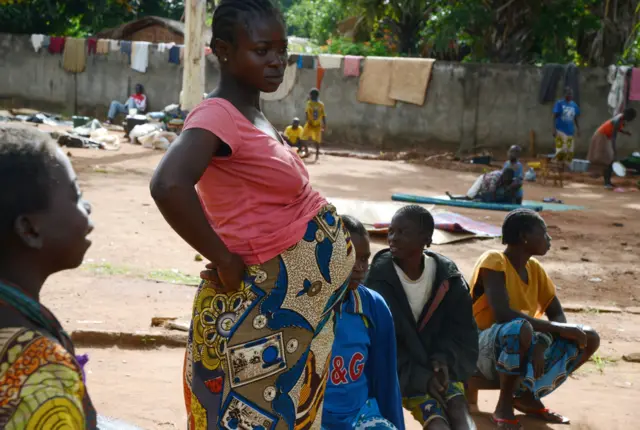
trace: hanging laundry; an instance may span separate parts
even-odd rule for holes
[[[632,73],[630,88],[629,96],[629,100],[636,101],[640,100],[640,68],[633,68]]]
[[[101,55],[108,54],[109,50],[109,41],[105,39],[99,39],[97,42],[97,46],[96,53]]]
[[[50,45],[51,38],[48,36],[44,36],[42,43],[42,48],[44,49],[48,49]]]
[[[158,52],[164,52],[168,50],[173,46],[176,44],[172,42],[173,43],[159,43],[157,48]]]
[[[359,77],[361,72],[361,62],[364,57],[360,56],[344,56],[344,77]]]
[[[149,48],[150,42],[145,42],[137,41],[132,43],[131,69],[138,71],[145,74],[148,67],[149,57]]]
[[[86,60],[87,56],[85,39],[77,38],[69,38],[66,40],[63,58],[63,70],[73,73],[80,73],[84,71],[86,67]]]
[[[342,64],[343,56],[341,55],[326,54],[318,56],[319,65],[324,69],[337,69],[341,68]]]
[[[303,69],[314,69],[315,67],[315,57],[310,55],[301,54],[299,57],[298,62],[298,68]]]
[[[31,35],[31,42],[35,52],[39,52],[39,51],[42,47],[44,39],[45,36],[41,34],[35,34]]]
[[[268,101],[276,101],[281,100],[287,97],[291,92],[296,82],[297,74],[298,70],[297,67],[287,67],[284,74],[283,81],[278,90],[272,93],[261,93],[261,99]]]
[[[289,67],[290,66],[297,65],[299,59],[299,55],[297,54],[289,54],[287,63]]]
[[[120,52],[127,55],[129,60],[130,61],[131,61],[132,47],[132,42],[130,41],[121,41],[120,44]]]
[[[609,104],[611,114],[616,114],[620,112],[621,108],[624,109],[627,77],[627,74],[630,68],[627,66],[619,66],[612,65],[609,69],[608,81],[612,85],[608,97],[608,106]]]
[[[117,40],[109,40],[109,46],[110,51],[118,51],[120,50],[119,41]]]
[[[325,70],[323,67],[319,66],[317,68],[316,84],[316,88],[320,90],[322,88],[322,84],[325,74]]]
[[[391,81],[389,89],[389,97],[395,100],[415,104],[420,106],[424,105],[427,89],[435,60],[433,59],[411,58],[394,58],[392,62],[392,68]]]
[[[49,52],[52,54],[59,54],[63,52],[65,47],[65,37],[64,37],[55,36],[50,38]]]
[[[180,46],[175,45],[177,46],[172,46],[169,50],[169,63],[176,64],[180,65]]]
[[[364,69],[359,82],[358,95],[357,97],[360,102],[386,106],[395,106],[396,101],[388,96],[391,82],[392,70],[392,59],[383,57],[366,57],[364,64]]]
[[[97,39],[93,38],[89,38],[88,40],[87,38],[87,47],[88,53],[89,55],[94,54],[94,56],[97,52]]]
[[[564,73],[564,69],[562,65],[556,64],[548,64],[543,67],[543,76],[541,82],[539,94],[539,102],[542,104],[556,101],[557,95],[557,86]]]

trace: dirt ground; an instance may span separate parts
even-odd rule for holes
[[[154,205],[148,191],[149,179],[162,154],[125,143],[118,152],[73,149],[69,150],[86,196],[93,206],[94,231],[93,244],[81,269],[53,276],[43,292],[43,300],[59,317],[67,329],[149,330],[151,316],[189,316],[195,288],[183,285],[193,283],[204,263],[195,261],[195,253],[166,224]],[[533,200],[556,196],[567,203],[587,206],[585,212],[543,212],[553,238],[553,249],[542,261],[556,283],[562,302],[624,306],[640,306],[640,290],[638,283],[640,256],[640,192],[612,193],[593,185],[569,183],[563,189],[526,184],[526,198]],[[640,419],[637,401],[640,391],[640,366],[620,361],[621,354],[640,351],[640,315],[589,312],[569,315],[571,320],[592,325],[602,334],[602,348],[596,360],[586,366],[563,387],[547,399],[548,406],[571,417],[575,429],[627,429]],[[84,348],[90,355],[88,382],[91,395],[100,413],[129,421],[147,429],[185,429],[185,421],[180,376],[183,354],[181,349],[133,350]],[[387,201],[394,192],[440,196],[445,191],[464,193],[477,174],[443,170],[401,162],[377,161],[324,156],[318,164],[309,164],[313,185],[329,197]],[[433,247],[456,261],[465,275],[469,276],[477,259],[485,250],[502,248],[498,240],[480,240]],[[481,392],[477,422],[481,429],[492,429],[487,414],[495,404],[498,392]],[[500,225],[506,213],[469,210],[455,210],[472,218]],[[544,429],[555,428],[525,420],[526,429]],[[408,417],[410,429],[420,428]],[[374,250],[382,249],[384,243],[378,242]]]

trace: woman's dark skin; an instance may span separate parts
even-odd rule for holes
[[[575,342],[586,351],[575,370],[582,366],[597,350],[599,346],[599,335],[588,326],[583,329],[568,325],[561,303],[557,297],[552,300],[545,313],[549,320],[536,319],[511,308],[509,304],[509,298],[505,283],[504,273],[483,269],[480,273],[480,281],[486,293],[487,298],[492,309],[497,323],[504,323],[519,319],[528,321],[534,332],[550,333]],[[543,221],[529,233],[523,235],[517,245],[508,245],[505,254],[511,264],[516,270],[523,282],[528,283],[528,274],[526,265],[532,256],[544,256],[550,249],[551,240]],[[500,383],[501,389],[500,396],[495,413],[496,417],[511,420],[515,419],[514,408],[524,412],[532,412],[539,411],[545,408],[541,401],[536,399],[529,393],[524,397],[514,400],[513,395],[520,381],[520,376],[500,374]],[[544,359],[545,347],[539,344],[533,350],[532,363],[536,378],[544,372]],[[550,413],[545,418],[549,421],[560,421],[562,417]],[[526,333],[527,343],[521,339],[521,343],[526,343],[530,344],[533,339],[533,333]]]
[[[211,262],[210,267],[217,269],[219,289],[224,292],[237,290],[241,284],[246,267],[241,257],[230,252],[210,225],[194,188],[204,173],[213,157],[228,155],[231,149],[211,132],[201,129],[191,129],[186,131],[173,143],[156,170],[151,183],[151,194],[164,217],[173,229],[189,244]],[[221,98],[230,102],[252,123],[260,130],[278,140],[282,140],[278,133],[261,112],[259,104],[260,92],[275,92],[282,82],[287,58],[287,38],[283,23],[274,17],[253,20],[250,30],[238,24],[235,43],[215,39],[215,51],[221,63],[221,78],[218,88],[210,94],[209,98]]]

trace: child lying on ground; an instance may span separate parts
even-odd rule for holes
[[[431,244],[434,227],[434,219],[424,207],[412,205],[401,208],[393,218],[388,232],[389,249],[381,251],[375,257],[366,280],[365,285],[381,294],[388,304],[394,319],[398,352],[398,370],[404,406],[411,411],[414,417],[428,430],[445,429],[463,430],[476,428],[470,414],[464,391],[463,383],[475,372],[478,353],[478,333],[472,312],[472,305],[467,284],[455,264],[444,256],[426,250]]]
[[[507,216],[502,226],[503,242],[507,247],[504,252],[490,251],[482,256],[476,266],[471,285],[474,315],[480,332],[480,355],[477,367],[485,379],[500,382],[500,397],[492,418],[499,428],[522,429],[514,414],[514,408],[524,413],[534,415],[550,423],[569,423],[568,419],[545,408],[540,399],[552,392],[595,353],[599,346],[599,336],[591,328],[568,324],[553,283],[538,261],[532,256],[543,256],[549,251],[551,239],[547,232],[546,224],[538,214],[530,210],[518,209]],[[545,314],[548,320],[541,319]]]
[[[0,181],[3,185],[0,194],[0,315],[0,397],[0,428],[33,429],[63,428],[68,429],[97,429],[96,414],[87,392],[82,368],[87,358],[76,357],[73,343],[56,318],[40,301],[40,292],[47,278],[52,274],[79,266],[91,243],[87,238],[94,227],[89,219],[90,205],[82,198],[71,163],[61,150],[48,140],[48,136],[34,129],[0,126]]]
[[[329,430],[341,430],[373,428],[378,429],[405,429],[399,384],[396,370],[396,353],[395,334],[392,316],[383,298],[377,293],[361,285],[367,272],[371,253],[368,233],[362,224],[355,218],[348,216],[342,216],[343,223],[349,232],[356,254],[356,261],[349,285],[349,291],[336,318],[335,337],[332,353],[331,366],[325,396],[322,428]]]

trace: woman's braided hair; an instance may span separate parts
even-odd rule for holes
[[[271,16],[281,20],[284,24],[284,18],[280,9],[272,0],[221,0],[215,9],[212,24],[212,39],[210,44],[211,49],[215,51],[215,40],[219,39],[232,44],[236,42],[236,26],[240,24],[248,27],[251,20],[260,17],[267,17]]]
[[[522,234],[529,233],[537,226],[545,224],[541,216],[533,210],[522,208],[510,212],[505,218],[502,227],[502,243],[506,245],[515,245],[519,244],[522,236]]]

